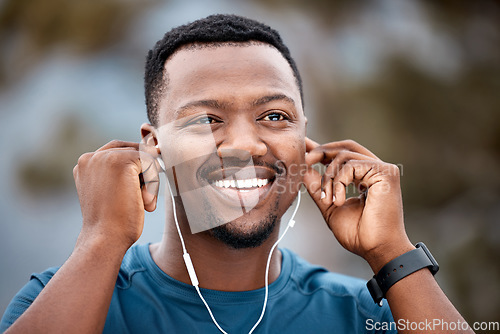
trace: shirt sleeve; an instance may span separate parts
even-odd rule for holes
[[[394,321],[393,316],[388,303],[387,300],[383,300],[382,308],[374,302],[365,284],[364,283],[358,295],[360,304],[359,309],[363,317],[364,324],[360,325],[359,332],[370,334],[397,334],[397,325]]]
[[[8,329],[26,310],[32,303],[55,273],[58,268],[51,268],[40,274],[32,274],[29,281],[14,297],[9,304],[0,322],[0,333],[2,333]]]

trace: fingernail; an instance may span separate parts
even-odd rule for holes
[[[326,196],[326,194],[323,190],[321,193],[321,199],[324,199]]]
[[[332,197],[332,202],[334,202],[336,198],[333,194]]]

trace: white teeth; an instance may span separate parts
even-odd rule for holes
[[[262,187],[268,184],[270,180],[266,179],[257,178],[253,178],[251,179],[237,180],[231,179],[233,180],[218,180],[214,183],[216,187],[225,188],[235,188],[240,189],[251,188]],[[247,190],[241,190],[244,191],[249,191]]]

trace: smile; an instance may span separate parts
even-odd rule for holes
[[[213,169],[200,175],[201,183],[210,185],[213,191],[205,195],[212,200],[213,205],[218,207],[222,210],[227,210],[224,208],[235,208],[240,211],[243,206],[247,210],[252,208],[261,206],[267,203],[269,196],[276,190],[275,184],[277,179],[282,179],[286,173],[284,170],[279,170],[270,164],[265,165],[267,166],[257,165],[249,167],[225,166],[222,168]]]
[[[216,187],[220,188],[224,188],[226,189],[231,188],[243,192],[247,192],[253,189],[260,188],[268,184],[270,180],[266,178],[265,179],[261,178],[253,178],[249,179],[245,179],[217,180],[213,183]]]
[[[243,206],[247,210],[251,209],[256,206],[264,204],[273,187],[275,177],[266,178],[262,177],[246,178],[237,178],[233,175],[231,178],[219,179],[212,182],[210,184],[215,191],[212,193],[219,206],[234,207],[240,210]]]

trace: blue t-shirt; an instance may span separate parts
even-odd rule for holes
[[[289,250],[282,249],[282,267],[280,275],[277,280],[270,284],[268,304],[265,315],[254,333],[373,333],[374,323],[391,323],[393,319],[387,303],[382,307],[375,305],[363,280],[329,272],[322,268],[308,263]],[[154,262],[149,251],[149,245],[136,245],[131,247],[124,257],[118,277],[105,324],[104,333],[220,333],[214,324],[193,286],[177,281],[163,272]],[[264,297],[264,288],[256,290],[239,292],[229,292],[201,289],[202,294],[206,300],[219,324],[227,333],[248,333],[259,317],[262,309]],[[51,268],[40,274],[33,274],[30,280],[12,300],[3,317],[0,326],[1,333],[5,330],[26,310],[54,274],[58,268]]]

